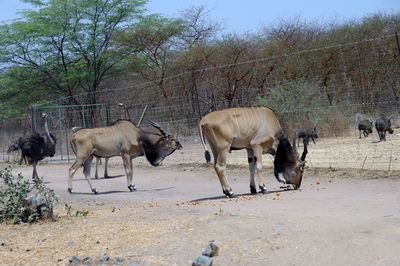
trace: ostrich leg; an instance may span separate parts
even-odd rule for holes
[[[32,179],[34,180],[38,178],[37,169],[36,170],[37,162],[38,161],[34,161],[32,162],[33,170]]]

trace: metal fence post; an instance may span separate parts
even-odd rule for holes
[[[34,107],[32,107],[30,108],[31,124],[31,132],[34,133],[35,131],[36,126],[35,125],[34,113],[35,113]]]
[[[85,128],[86,127],[85,118],[85,110],[83,105],[82,108],[82,124],[83,122],[82,126]]]
[[[61,160],[63,160],[63,150],[62,148],[63,144],[62,146],[63,141],[62,136],[62,124],[61,111],[61,107],[58,108],[59,120],[59,125],[60,139],[60,143],[59,147],[60,145]]]
[[[106,126],[110,125],[109,124],[109,102],[105,105],[106,109]]]

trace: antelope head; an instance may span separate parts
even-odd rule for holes
[[[291,184],[296,191],[301,185],[304,169],[306,163],[305,159],[308,152],[307,147],[307,143],[304,147],[304,150],[300,158],[296,145],[296,132],[293,141],[293,147],[284,135],[280,136],[279,139],[279,144],[276,153],[274,163],[274,174],[278,181],[288,184]]]
[[[159,130],[161,134],[159,138],[155,143],[151,143],[148,139],[144,138],[140,139],[145,150],[146,157],[153,166],[158,166],[167,156],[171,154],[176,150],[183,148],[179,141],[176,140],[175,137],[168,133],[157,123],[153,121],[149,120],[147,122],[151,125]]]

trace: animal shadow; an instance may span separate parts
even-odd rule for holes
[[[294,190],[293,188],[287,189],[289,188],[281,188],[283,189],[275,190],[271,190],[266,193],[266,194],[259,193],[255,194],[250,193],[233,194],[235,195],[231,198],[233,199],[245,196],[245,197],[248,196],[248,197],[253,196],[259,196],[277,193],[291,192],[290,191]],[[227,197],[223,195],[219,196],[209,197],[207,197],[191,200],[192,203],[197,202],[209,201],[216,200],[227,199]]]
[[[96,180],[105,179],[113,179],[125,176],[121,174],[122,175],[108,176],[106,177],[102,176],[104,177],[100,177]]]
[[[96,194],[92,192],[73,192],[70,194],[79,195],[91,195],[95,196],[102,195],[112,194],[123,193],[132,193],[128,190],[124,191],[120,190],[115,190],[111,191],[109,191],[99,192],[98,190]]]

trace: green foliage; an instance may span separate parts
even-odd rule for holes
[[[42,178],[38,178],[34,180],[35,186],[38,192],[44,200],[46,204],[46,205],[52,212],[59,200],[59,196],[55,194],[54,190],[49,188],[45,186]]]
[[[9,24],[0,25],[0,66],[8,70],[0,79],[0,86],[10,88],[7,96],[16,97],[25,102],[43,98],[43,96],[29,97],[30,91],[36,91],[49,97],[60,96],[70,96],[69,101],[75,104],[87,102],[96,103],[95,94],[90,94],[82,100],[75,98],[76,94],[96,92],[100,84],[111,73],[115,74],[119,69],[122,56],[111,52],[117,48],[113,42],[115,33],[122,30],[126,25],[136,23],[143,11],[143,5],[147,2],[140,0],[74,0],[70,1],[58,0],[25,0],[38,8],[23,12],[23,17]],[[28,96],[22,98],[22,94]]]
[[[0,180],[4,182],[4,187],[0,189],[0,222],[5,223],[11,222],[16,223],[20,223],[32,221],[37,217],[37,213],[35,212],[28,216],[26,215],[27,211],[27,207],[25,205],[24,200],[29,194],[33,190],[34,186],[30,184],[28,180],[24,180],[22,175],[20,172],[16,177],[12,172],[12,168],[7,168],[3,169],[0,169]]]
[[[39,178],[32,184],[27,180],[24,179],[21,173],[14,175],[12,172],[12,167],[0,169],[0,180],[4,182],[4,186],[0,187],[0,222],[5,223],[13,222],[17,224],[27,222],[33,222],[40,218],[40,215],[36,209],[29,208],[26,203],[26,198],[36,189],[44,201],[51,212],[52,213],[54,206],[58,201],[58,197],[53,190],[48,188],[43,184],[43,180]]]
[[[321,132],[330,132],[324,134],[331,135],[339,135],[343,133],[344,129],[347,129],[351,119],[350,118],[355,111],[355,106],[348,105],[348,101],[342,101],[336,104],[343,106],[340,110],[336,108],[328,108],[328,106],[320,104],[327,101],[322,87],[302,79],[289,82],[284,85],[278,85],[270,89],[267,97],[259,99],[258,104],[271,108],[279,116],[279,120],[282,124],[283,128],[291,135],[297,129],[317,126]]]
[[[318,87],[314,84],[302,79],[298,80],[289,82],[284,85],[279,84],[269,89],[268,96],[259,100],[259,104],[266,106],[272,109],[276,112],[293,112],[298,110],[302,110],[301,111],[318,107],[319,101]]]
[[[88,210],[73,210],[72,206],[67,204],[65,204],[65,208],[67,212],[67,216],[72,217],[77,217],[86,216],[90,213],[89,212]]]

